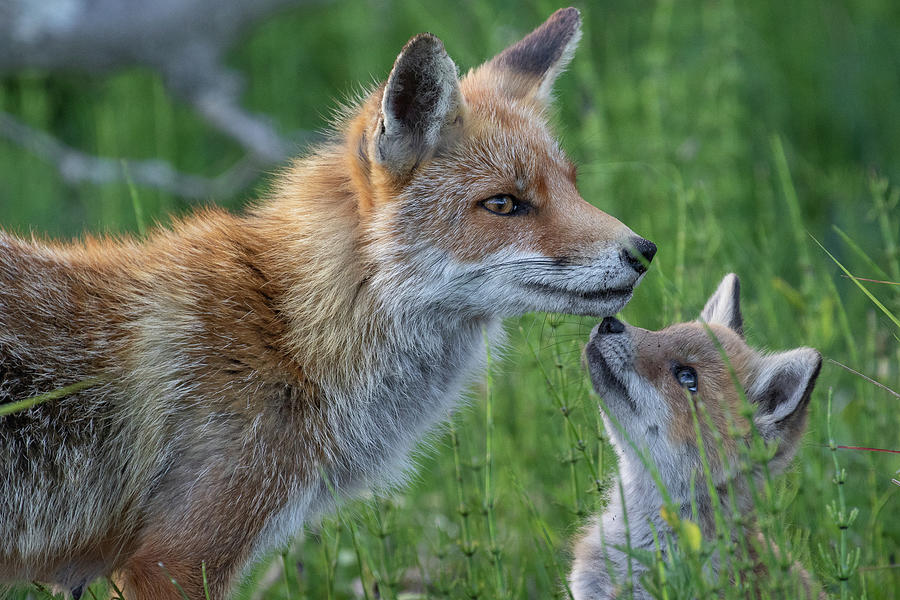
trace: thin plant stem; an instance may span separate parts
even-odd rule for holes
[[[373,505],[373,511],[376,522],[376,535],[379,540],[379,548],[381,568],[381,573],[379,589],[380,594],[388,598],[396,598],[396,583],[394,580],[394,570],[392,562],[390,559],[390,549],[388,545],[388,539],[390,535],[390,531],[386,523],[380,507],[381,502],[376,499]]]
[[[167,570],[162,562],[159,562],[158,565],[170,582],[176,589],[183,600],[190,600],[182,587],[174,577]]]
[[[587,445],[583,441],[578,429],[571,417],[571,411],[557,387],[553,382],[540,359],[537,351],[528,340],[524,329],[520,326],[519,331],[526,344],[540,371],[545,383],[556,406],[563,416],[570,435],[574,435],[578,442],[575,446],[582,454],[585,459],[596,489],[600,493],[602,489],[601,473],[595,460],[589,451]]]
[[[545,552],[550,556],[557,578],[562,584],[569,600],[574,600],[574,596],[570,587],[554,550],[555,546],[546,523],[541,517],[533,502],[524,488],[520,480],[514,475],[513,481],[519,496],[528,509],[539,529],[541,534],[541,540],[545,545]]]
[[[127,185],[132,203],[135,218],[140,236],[143,237],[146,232],[146,225],[143,212],[143,207],[140,201],[139,195],[130,175],[127,161],[121,159],[121,165],[124,179]]]
[[[492,360],[487,331],[483,330],[486,353],[486,367],[485,390],[486,397],[485,408],[485,449],[484,500],[489,542],[489,550],[495,570],[496,588],[501,598],[505,598],[507,594],[505,578],[502,560],[502,553],[496,537],[496,526],[494,510],[495,504],[493,485],[493,433],[494,429],[493,400]]]
[[[329,552],[327,540],[323,537],[321,545],[325,562],[326,580],[325,578],[326,596],[327,600],[334,600],[334,585],[336,577],[336,572],[338,552],[340,544],[341,528],[339,524],[335,528],[334,544],[333,551]]]
[[[210,594],[208,584],[207,572],[206,565],[206,561],[201,561],[201,570],[203,586],[205,598],[206,600],[210,600]]]
[[[13,413],[31,408],[39,404],[59,399],[79,392],[97,385],[106,381],[104,377],[93,377],[57,389],[49,392],[14,402],[7,403],[0,407],[0,418]]]
[[[475,594],[475,576],[474,555],[476,551],[476,547],[472,540],[469,520],[470,512],[465,497],[462,463],[460,457],[460,444],[455,423],[451,420],[450,425],[451,441],[453,452],[457,487],[458,505],[457,511],[460,516],[462,535],[462,541],[459,547],[466,558],[466,584],[468,588],[467,592],[470,596]]]
[[[833,432],[832,405],[833,390],[829,388],[826,420],[827,430],[835,474],[833,481],[837,487],[838,497],[835,504],[834,500],[828,507],[830,515],[839,529],[839,543],[836,552],[835,574],[840,584],[840,590],[841,600],[848,600],[850,596],[850,589],[849,580],[858,566],[859,554],[859,547],[854,554],[848,551],[847,531],[858,515],[858,510],[854,508],[848,512],[847,507],[844,486],[846,479],[846,472],[840,464]],[[821,546],[819,551],[824,555]]]

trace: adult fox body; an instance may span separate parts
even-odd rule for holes
[[[95,577],[111,573],[129,600],[180,598],[170,575],[191,599],[203,596],[202,563],[213,598],[225,597],[245,565],[297,532],[305,519],[327,508],[333,496],[400,479],[409,450],[452,406],[466,380],[483,359],[483,330],[496,342],[502,317],[537,310],[610,316],[626,305],[656,247],[578,196],[572,167],[547,129],[545,113],[552,84],[570,58],[581,32],[578,11],[564,8],[522,40],[461,79],[438,39],[425,33],[412,39],[398,56],[387,82],[349,111],[328,142],[277,176],[269,197],[241,216],[205,209],[141,241],[92,239],[74,245],[29,241],[0,233],[0,404],[96,377],[93,387],[0,418],[0,580],[42,580],[77,593]]]

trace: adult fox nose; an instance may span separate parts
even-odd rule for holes
[[[625,332],[625,327],[623,323],[614,317],[605,317],[597,327],[597,334],[617,334]]]
[[[629,242],[628,246],[622,250],[622,257],[624,262],[629,265],[639,274],[643,274],[654,257],[658,247],[652,242],[643,238],[637,237],[633,237]]]

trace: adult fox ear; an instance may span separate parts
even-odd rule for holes
[[[710,324],[715,323],[726,326],[743,337],[743,322],[740,307],[740,283],[738,278],[733,272],[725,276],[714,293],[708,300],[700,315],[700,320]]]
[[[515,98],[532,98],[544,104],[549,104],[553,85],[555,81],[571,60],[581,36],[581,16],[577,9],[570,7],[556,11],[541,25],[520,41],[504,50],[475,73],[488,77],[488,81],[495,81],[508,96]]]
[[[463,101],[458,82],[457,67],[447,54],[440,39],[426,33],[413,37],[398,55],[383,92],[380,120],[374,138],[376,160],[396,176],[406,175],[431,154],[437,146],[445,127],[455,122],[463,106]]]
[[[763,359],[756,381],[750,386],[748,397],[757,407],[754,421],[762,437],[768,442],[776,443],[778,447],[769,467],[777,472],[783,470],[795,453],[805,429],[808,405],[814,385],[820,371],[822,359],[818,351],[805,347],[768,356]]]

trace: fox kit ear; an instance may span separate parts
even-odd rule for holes
[[[821,367],[821,355],[816,350],[809,348],[800,348],[765,357],[756,380],[749,389],[749,399],[758,406],[754,419],[763,439],[779,444],[772,466],[777,472],[785,467],[793,455],[805,428],[808,403]]]
[[[581,37],[581,16],[577,9],[571,7],[558,10],[541,25],[517,43],[511,46],[492,59],[486,66],[491,74],[497,76],[497,82],[508,95],[515,98],[533,98],[543,103],[549,103],[554,82],[570,61]]]
[[[375,135],[376,160],[395,175],[406,175],[436,148],[445,125],[455,120],[463,103],[458,82],[457,67],[447,54],[442,43],[437,37],[427,33],[415,36],[405,46],[396,60],[383,93],[380,122]]]
[[[717,289],[709,299],[700,315],[700,320],[710,324],[715,323],[726,326],[743,336],[743,323],[740,308],[740,283],[738,278],[733,272],[723,278]]]

